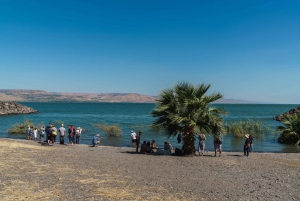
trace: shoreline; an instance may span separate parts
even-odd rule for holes
[[[271,153],[277,154],[281,154],[279,153],[286,154],[291,154],[295,153],[295,154],[299,153],[300,155],[300,152],[270,152],[254,151],[254,153],[262,153],[260,154],[266,153],[266,154],[268,153],[273,154]],[[105,147],[120,148],[129,149],[133,147],[127,146],[116,146],[104,145],[100,143],[100,146],[103,147]],[[0,137],[0,139],[16,140],[25,141],[29,141],[29,140],[26,139],[6,137]],[[243,154],[243,151],[223,151],[221,152],[228,153],[239,153]],[[88,146],[92,144],[89,144],[81,143],[80,146],[83,145]],[[57,147],[58,145],[60,146],[59,142],[57,142],[56,145]],[[69,146],[66,142],[64,145],[65,146]],[[74,144],[73,146],[78,146],[78,144]],[[34,140],[30,140],[33,142],[35,142]],[[37,143],[40,143],[38,140]],[[197,147],[195,147],[196,149],[197,151]],[[213,150],[209,150],[210,152]],[[198,153],[196,150],[196,154]],[[207,150],[204,151],[207,152]]]
[[[241,152],[224,152],[221,157],[213,157],[214,152],[209,152],[203,156],[184,157],[180,156],[136,154],[134,148],[125,148],[106,146],[92,147],[83,145],[79,146],[45,146],[31,141],[0,138],[0,151],[1,155],[0,162],[0,200],[12,200],[216,200],[284,200],[300,200],[299,189],[300,183],[298,179],[300,175],[300,153],[253,153],[248,157],[243,157]]]

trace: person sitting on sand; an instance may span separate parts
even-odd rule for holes
[[[151,148],[149,140],[146,145],[145,153],[148,154],[152,153],[151,152]]]
[[[164,150],[169,150],[169,146],[167,142],[164,142]]]
[[[141,153],[145,153],[146,147],[146,141],[143,141],[143,145],[142,143],[140,150]]]
[[[169,149],[172,153],[173,149],[172,145],[169,141],[168,143]]]
[[[99,134],[98,134],[94,136],[92,140],[92,146],[95,147],[97,143],[100,136]]]
[[[152,140],[151,144],[151,148],[154,149],[158,148],[157,147],[155,141],[156,140]]]

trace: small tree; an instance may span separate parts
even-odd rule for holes
[[[281,123],[285,124],[283,125],[285,126],[277,126],[275,130],[281,133],[278,139],[278,142],[285,144],[289,144],[292,143],[298,145],[296,146],[300,146],[300,113],[297,113],[297,114],[284,117],[285,118],[281,119]]]
[[[220,134],[223,129],[223,119],[221,115],[227,113],[217,108],[211,107],[211,103],[223,97],[220,93],[213,93],[210,95],[206,95],[206,93],[211,86],[203,84],[197,86],[184,82],[175,85],[172,89],[163,90],[158,99],[156,107],[152,112],[152,116],[157,119],[152,124],[153,128],[163,131],[166,137],[177,136],[178,141],[183,140],[183,150],[186,155],[193,155],[195,152],[195,133],[208,133],[216,135]]]
[[[109,125],[105,123],[103,124],[93,124],[93,126],[97,127],[102,132],[108,133],[106,134],[109,136],[115,136],[117,137],[122,135],[122,131],[119,126],[120,125],[115,124],[113,125]]]

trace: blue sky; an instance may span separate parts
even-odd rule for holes
[[[50,0],[32,0],[20,1],[0,0],[0,76],[2,89],[37,89],[55,92],[125,93],[137,93],[149,95],[158,95],[163,89],[172,87],[177,82],[186,81],[196,84],[211,83],[211,92],[217,91],[223,94],[225,98],[277,103],[300,103],[300,65],[300,1],[253,0],[245,1],[216,1],[210,0],[204,1],[148,0],[138,1],[114,0],[110,1],[66,0],[62,1]]]

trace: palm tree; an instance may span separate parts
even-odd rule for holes
[[[181,83],[177,84],[171,89],[167,89],[162,91],[157,102],[156,108],[151,112],[152,116],[158,118],[152,123],[152,127],[164,132],[164,133],[168,138],[172,136],[177,136],[183,140],[183,149],[184,153],[190,155],[195,153],[195,133],[211,133],[215,135],[219,134],[224,130],[222,125],[223,119],[220,115],[226,112],[219,109],[211,107],[210,103],[223,97],[220,93],[213,93],[208,96],[204,94],[210,89],[210,84],[203,84],[196,86],[186,82]]]
[[[278,142],[286,144],[293,143],[300,146],[300,113],[296,113],[298,114],[287,116],[285,116],[282,120],[281,118],[281,123],[285,124],[283,125],[285,126],[277,126],[276,129],[277,131],[281,132],[281,133],[278,139]]]

